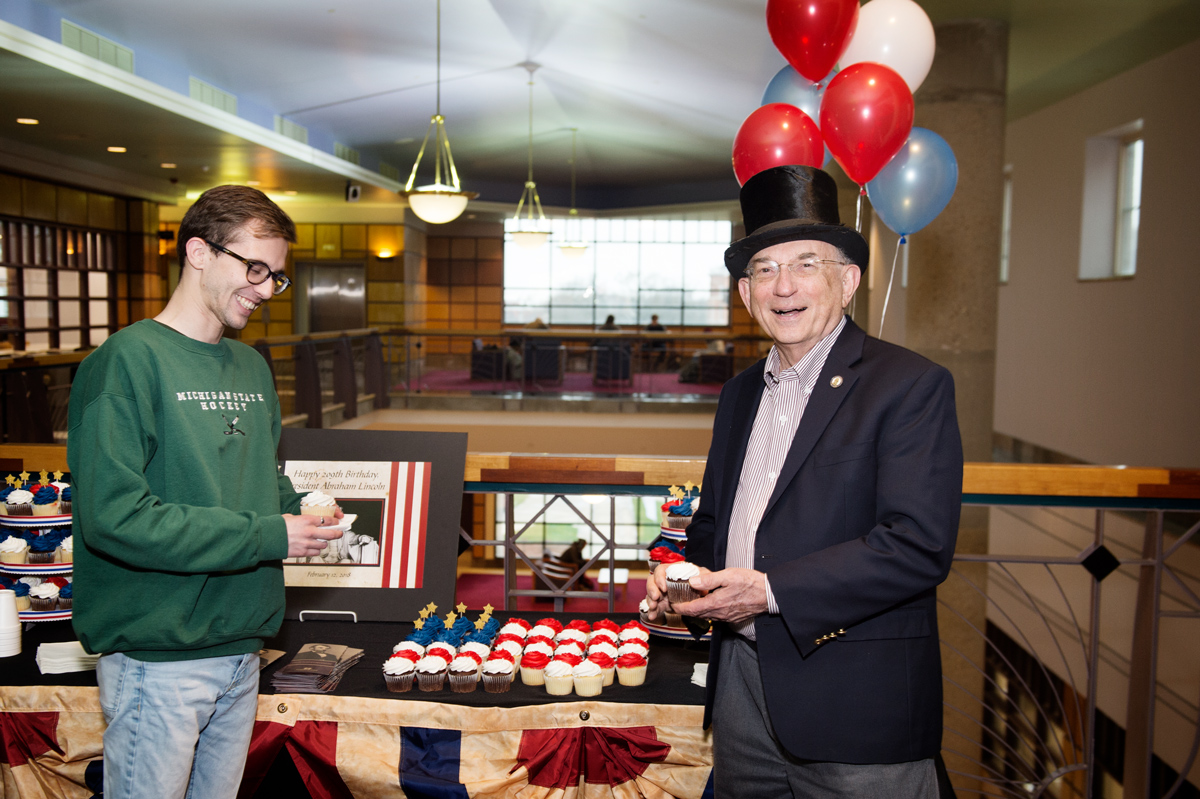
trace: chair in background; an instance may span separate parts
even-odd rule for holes
[[[523,348],[524,368],[524,376],[527,381],[535,383],[552,383],[557,384],[563,381],[564,348],[560,339],[531,338],[525,340]]]
[[[593,377],[593,383],[632,382],[631,368],[632,364],[632,344],[627,341],[602,341],[595,344],[595,359]]]

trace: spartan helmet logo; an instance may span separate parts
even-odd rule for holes
[[[235,416],[231,422],[223,413],[222,418],[229,429],[223,433],[227,436],[236,434],[244,436],[247,434],[242,430],[238,429],[236,426],[240,417]]]

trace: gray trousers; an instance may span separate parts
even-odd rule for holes
[[[745,640],[734,634],[723,641],[713,717],[714,786],[717,799],[779,799],[790,797],[797,799],[938,799],[938,789],[934,763],[931,759],[895,764],[862,765],[802,760],[791,755],[776,740],[767,711],[757,654]]]

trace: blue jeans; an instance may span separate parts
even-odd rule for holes
[[[115,652],[101,657],[96,668],[101,706],[108,726],[104,734],[104,794],[107,799],[190,799],[225,798],[237,796],[256,715],[259,656],[252,654],[169,662],[142,662]]]

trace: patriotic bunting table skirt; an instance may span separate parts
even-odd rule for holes
[[[339,641],[366,648],[364,662],[350,670],[337,695],[262,694],[240,797],[307,794],[317,799],[416,797],[427,799],[502,797],[578,799],[711,796],[711,740],[701,728],[703,690],[686,684],[691,662],[704,659],[703,649],[652,649],[651,681],[639,688],[610,687],[597,700],[553,702],[543,691],[518,684],[507,694],[470,693],[387,694],[377,668],[397,639],[398,625],[355,625],[353,634],[316,624],[287,622],[277,646],[294,655],[296,641]],[[26,633],[25,654],[2,661],[7,682],[19,682],[24,671],[30,685],[0,686],[0,799],[95,796],[101,790],[103,720],[93,674],[40,675],[30,661],[37,633]]]
[[[561,797],[565,799],[601,797],[701,797],[710,792],[711,751],[709,737],[700,730],[702,707],[594,702],[570,702],[515,708],[470,707],[432,702],[315,695],[262,695],[240,797],[254,796],[279,756],[289,759],[312,797],[335,799],[374,797]],[[0,695],[2,797],[90,797],[99,792],[104,724],[95,687],[5,687]]]

